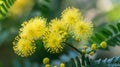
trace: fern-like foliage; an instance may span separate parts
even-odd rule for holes
[[[114,57],[107,59],[107,58],[102,60],[102,59],[97,60],[91,63],[90,67],[119,67],[120,65],[120,57]]]
[[[76,58],[71,58],[71,60],[70,61],[65,63],[65,67],[81,67],[90,65],[90,62],[88,57],[82,56],[83,57],[79,56],[74,57]]]
[[[0,20],[5,18],[7,15],[9,9],[13,4],[16,0],[0,0]]]
[[[120,45],[120,22],[112,25],[108,25],[99,31],[95,32],[93,36],[91,38],[89,42],[90,42],[91,45],[93,43],[100,44],[100,42],[105,41],[109,44],[108,45],[112,46],[119,45]]]
[[[82,66],[87,67],[119,67],[120,65],[120,57],[114,57],[107,59],[108,58],[104,59],[101,59],[93,61],[92,59],[91,62],[87,56],[84,60],[78,56],[74,58],[73,58],[68,62],[65,63],[65,67],[84,67]]]

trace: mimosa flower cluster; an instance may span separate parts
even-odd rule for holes
[[[42,39],[43,43],[44,46],[47,51],[51,53],[58,53],[62,51],[65,44],[66,40],[67,39],[69,35],[76,40],[80,40],[78,41],[85,39],[85,40],[90,39],[88,38],[92,35],[93,29],[93,24],[91,22],[84,20],[80,13],[79,9],[73,7],[69,7],[71,8],[68,8],[63,11],[60,19],[56,18],[50,21],[49,24],[45,24],[47,23],[45,18],[40,17],[36,17],[29,20],[30,21],[26,21],[22,24],[22,28],[21,28],[18,36],[16,37],[14,42],[12,43],[14,44],[13,48],[16,54],[21,55],[19,56],[26,57],[31,55],[36,51],[34,50],[38,47],[36,47],[35,40],[37,40]]]

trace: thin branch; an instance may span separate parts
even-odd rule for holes
[[[68,43],[65,42],[65,44],[72,48],[79,53],[82,54],[82,52],[72,45]]]

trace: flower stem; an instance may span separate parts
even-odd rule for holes
[[[65,44],[72,48],[79,53],[82,54],[82,52],[72,45],[68,43],[65,42]]]

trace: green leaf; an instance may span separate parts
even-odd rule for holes
[[[100,32],[104,35],[108,37],[111,36],[112,36],[112,32],[106,28],[105,28]]]
[[[87,67],[119,67],[120,65],[120,57],[112,57],[114,58],[109,58],[108,60],[108,58],[96,60],[95,61],[91,61],[91,64],[84,66]],[[80,67],[79,65],[78,67]]]
[[[118,23],[117,25],[119,32],[120,30],[120,23]]]
[[[118,33],[118,31],[116,27],[112,25],[109,25],[109,26],[112,30],[113,31],[115,32],[113,33]]]
[[[92,60],[90,62],[89,57],[87,57],[83,55],[81,56],[76,56],[75,58],[71,58],[71,60],[67,62],[65,62],[65,67],[112,67],[110,66],[115,67],[117,66],[118,67],[120,66],[120,55],[119,57],[105,58],[106,59]]]
[[[81,63],[79,57],[77,55],[76,59],[77,63],[77,66],[81,67]]]
[[[116,46],[116,45],[120,46],[120,22],[119,22],[115,24],[108,25],[105,27],[101,29],[94,33],[89,42],[90,44],[93,43],[99,44],[103,41],[106,41],[108,44],[108,46]],[[101,48],[100,47],[100,49],[101,49]],[[106,49],[107,49],[107,48],[106,47]]]
[[[97,60],[93,62],[91,62],[93,63],[89,66],[92,67],[90,66],[97,67],[104,65],[106,67],[119,67],[120,65],[120,57],[114,57],[107,59],[107,58],[102,60],[102,59]]]
[[[0,0],[0,20],[5,19],[3,18],[7,17],[7,12],[8,14],[9,9],[14,3],[16,0]]]
[[[88,57],[85,57],[84,54],[81,58],[81,56],[76,56],[75,58],[71,58],[71,60],[65,63],[65,67],[81,67],[90,65],[90,62]]]
[[[77,67],[73,58],[72,58],[70,62],[71,62],[71,66],[73,67]]]

